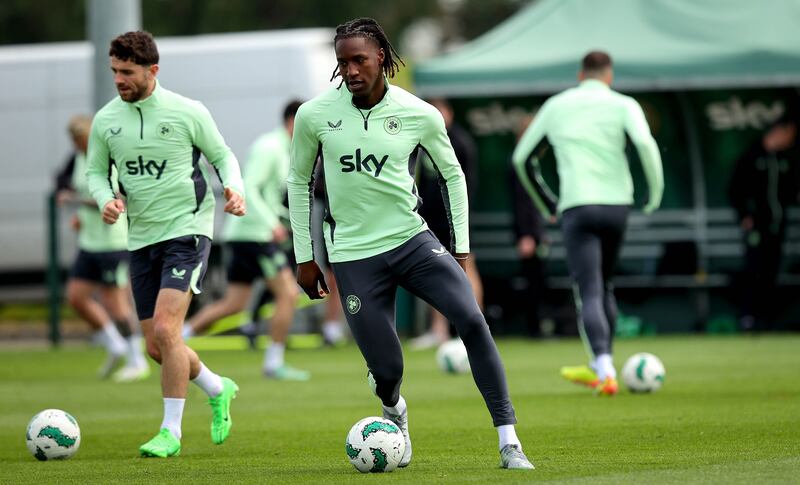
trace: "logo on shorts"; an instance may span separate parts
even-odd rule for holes
[[[396,135],[401,131],[402,125],[401,120],[393,115],[385,120],[384,124],[384,128],[386,132],[392,135]]]
[[[431,251],[440,257],[445,255],[446,253],[447,255],[447,250],[442,246],[441,245],[440,249],[432,249]]]
[[[186,273],[186,269],[179,270],[176,268],[172,268],[172,271],[171,278],[183,280]]]
[[[347,310],[350,314],[354,314],[358,313],[361,307],[361,301],[357,296],[353,295],[349,295],[346,299],[346,306]]]

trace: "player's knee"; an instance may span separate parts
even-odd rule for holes
[[[148,340],[146,344],[146,350],[148,355],[155,361],[161,365],[161,353],[159,348],[156,342],[152,340]]]
[[[180,330],[176,330],[172,324],[168,321],[155,318],[153,322],[153,332],[155,344],[160,348],[171,345],[176,341],[182,341]]]
[[[75,287],[71,285],[67,285],[66,298],[68,303],[71,307],[75,308],[79,307],[82,303],[84,299],[83,294]]]
[[[459,335],[462,340],[467,340],[473,335],[477,335],[482,333],[488,329],[486,321],[483,315],[480,311],[473,311],[464,314],[459,318],[452,320],[456,325]]]

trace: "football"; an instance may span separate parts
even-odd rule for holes
[[[470,372],[470,366],[467,351],[461,339],[457,338],[446,341],[440,345],[436,353],[436,358],[439,368],[446,373],[455,374],[460,374]]]
[[[35,415],[28,424],[26,432],[26,445],[33,456],[41,461],[62,459],[66,459],[72,456],[78,451],[80,444],[80,431],[77,421],[69,414],[59,409],[47,409]]]
[[[665,377],[665,369],[663,364],[660,359],[652,354],[643,352],[635,354],[628,359],[625,364],[622,371],[622,377],[625,384],[631,392],[654,392],[662,387]]]
[[[399,427],[391,421],[380,417],[367,417],[357,422],[350,430],[346,439],[345,451],[350,462],[357,470],[363,473],[373,473],[390,472],[396,469],[405,451],[405,442]]]

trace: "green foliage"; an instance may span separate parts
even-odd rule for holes
[[[662,391],[637,396],[624,391],[614,398],[595,398],[588,389],[563,381],[558,374],[559,366],[586,362],[578,339],[555,341],[501,340],[497,344],[504,361],[524,450],[538,467],[532,473],[499,470],[496,432],[470,375],[449,376],[437,370],[433,351],[406,352],[403,394],[408,403],[414,458],[410,466],[380,477],[393,483],[520,483],[560,481],[602,483],[795,483],[800,465],[800,428],[796,417],[800,404],[800,382],[797,378],[799,335],[775,335],[752,338],[738,336],[637,338],[619,341],[615,347],[618,364],[637,351],[653,352],[664,361],[669,376]],[[380,405],[367,386],[363,359],[353,344],[343,348],[287,352],[288,362],[313,372],[310,384],[266,381],[260,376],[262,353],[243,351],[205,351],[200,354],[209,368],[235,379],[242,389],[231,407],[235,423],[230,438],[220,447],[211,443],[209,432],[210,413],[203,392],[191,384],[185,410],[181,456],[164,460],[139,458],[137,448],[157,431],[163,414],[157,372],[146,382],[123,385],[95,380],[94,372],[105,356],[99,350],[76,346],[57,351],[4,350],[0,355],[0,483],[348,483],[376,478],[361,476],[350,464],[342,446],[350,426],[364,417],[380,414]],[[39,463],[26,450],[24,426],[36,412],[53,407],[66,410],[78,419],[82,432],[81,452],[65,462]]]

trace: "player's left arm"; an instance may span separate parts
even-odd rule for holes
[[[238,216],[244,215],[246,211],[245,200],[245,190],[238,161],[232,151],[226,143],[211,115],[205,106],[199,103],[193,117],[194,123],[193,144],[197,146],[216,170],[224,189],[224,195],[227,201],[225,211]]]
[[[643,210],[647,213],[651,213],[660,206],[664,188],[663,168],[660,153],[656,142],[652,135],[641,106],[634,99],[628,98],[624,107],[624,122],[626,132],[635,146],[639,155],[649,190],[649,199]]]
[[[450,250],[461,264],[470,252],[468,224],[468,205],[467,188],[464,174],[457,159],[446,130],[443,118],[437,110],[431,110],[424,119],[423,131],[420,137],[420,146],[427,154],[439,175],[440,179],[444,181],[441,188],[451,234],[451,246]]]

